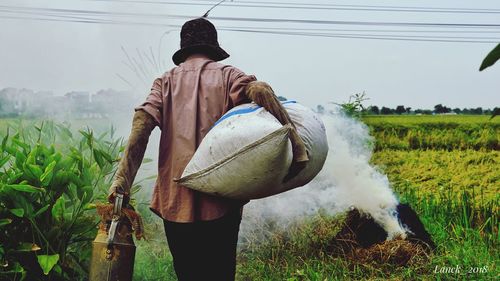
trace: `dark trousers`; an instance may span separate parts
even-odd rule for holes
[[[191,223],[178,223],[164,220],[165,231],[171,253],[173,257],[174,268],[179,281],[233,281],[235,277],[236,261],[236,251],[241,215],[240,210],[230,212],[221,218],[210,221],[203,221]]]

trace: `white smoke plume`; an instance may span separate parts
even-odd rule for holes
[[[284,229],[289,223],[315,214],[321,210],[331,214],[337,214],[348,210],[352,207],[370,215],[388,232],[388,239],[398,236],[404,237],[405,233],[396,216],[396,208],[398,201],[389,184],[388,178],[369,163],[372,151],[372,138],[366,125],[352,118],[346,116],[337,109],[327,115],[323,115],[323,119],[327,132],[329,147],[329,153],[323,169],[315,179],[307,185],[281,194],[266,198],[252,201],[245,206],[240,235],[245,236],[247,232],[255,232],[255,228],[266,227],[263,223],[268,219],[274,221]]]

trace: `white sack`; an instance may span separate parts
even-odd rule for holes
[[[281,125],[277,119],[264,109],[254,104],[244,104],[234,108],[228,112],[219,120],[205,137],[187,166],[178,182],[182,185],[203,192],[235,199],[256,199],[280,193],[306,184],[314,178],[322,168],[328,152],[328,147],[324,125],[320,119],[312,110],[289,100],[283,104],[297,128],[299,134],[305,143],[310,159],[305,169],[286,183],[281,182],[288,172],[293,155],[288,135],[290,127]]]

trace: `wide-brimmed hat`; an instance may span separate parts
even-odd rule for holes
[[[199,53],[204,54],[215,61],[223,60],[229,57],[229,54],[220,47],[217,38],[217,32],[214,25],[209,21],[204,18],[198,18],[186,22],[182,27],[180,35],[181,39],[180,48],[177,52],[175,52],[172,58],[173,62],[178,65],[186,60],[190,55]]]

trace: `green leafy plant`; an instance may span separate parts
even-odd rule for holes
[[[2,243],[0,247],[0,280],[86,280],[91,246],[90,242],[95,238],[97,222],[94,200],[104,200],[119,158],[119,154],[123,147],[120,139],[114,140],[113,131],[97,136],[89,129],[80,131],[76,137],[68,126],[56,124],[52,122],[44,122],[39,126],[24,127],[21,123],[9,127],[5,135],[1,137],[0,154],[0,239]]]
[[[366,97],[366,93],[364,92],[362,93],[357,93],[355,94],[350,96],[348,102],[343,103],[339,104],[340,103],[335,103],[333,104],[339,105],[342,109],[348,116],[355,117],[360,117],[363,110],[365,109],[363,105],[363,102],[370,99]]]
[[[500,58],[500,44],[498,44],[484,59],[479,69],[479,71],[481,71],[491,66],[497,62]]]

